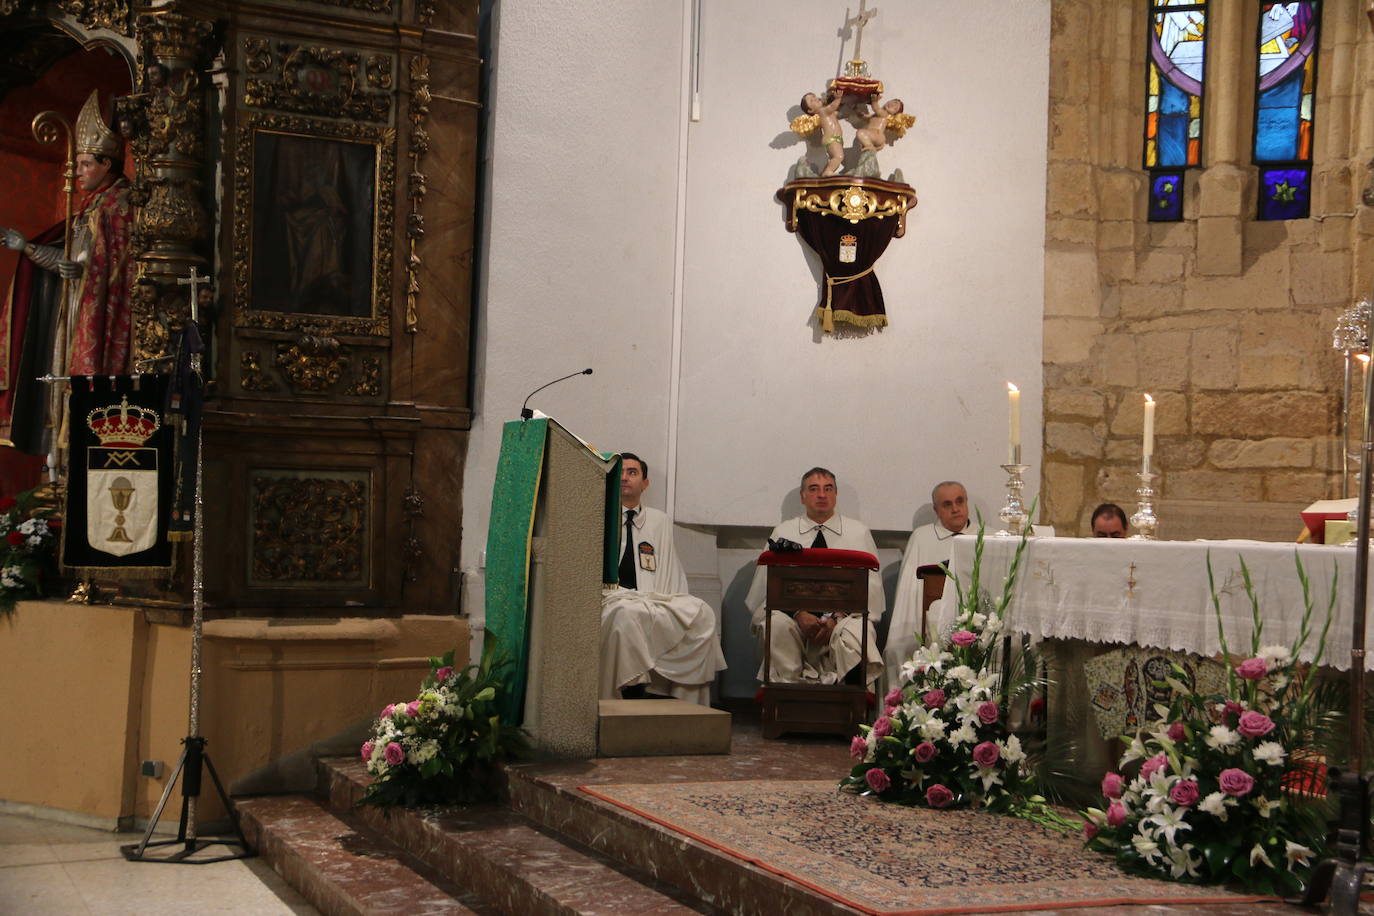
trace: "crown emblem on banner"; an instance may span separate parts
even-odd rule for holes
[[[141,447],[162,425],[158,412],[152,409],[130,405],[125,396],[117,406],[111,405],[94,409],[87,415],[87,425],[98,438],[102,447],[121,447],[132,448]]]

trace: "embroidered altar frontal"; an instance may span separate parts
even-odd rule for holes
[[[70,572],[134,578],[162,575],[171,569],[172,548],[167,535],[174,490],[175,432],[163,419],[167,382],[165,375],[72,377],[68,411],[69,472],[62,564]]]

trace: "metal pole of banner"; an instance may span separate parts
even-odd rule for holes
[[[181,757],[162,795],[141,841],[121,847],[121,851],[127,860],[189,864],[203,864],[250,857],[255,854],[246,841],[237,815],[205,748],[206,741],[200,734],[200,714],[204,604],[203,458],[201,449],[203,440],[199,421],[196,425],[196,460],[194,494],[192,586],[192,626],[189,723]],[[208,769],[224,808],[231,821],[235,839],[198,839],[196,832],[196,807],[201,787],[202,765]],[[178,778],[183,772],[182,789],[183,802],[176,839],[152,842],[151,838]],[[196,851],[212,845],[238,847],[239,851],[214,857],[190,858]],[[144,858],[148,847],[180,845],[181,849],[169,856],[160,858]],[[197,322],[196,293],[197,273],[192,267],[190,279],[177,282],[191,284],[191,322]],[[191,354],[191,375],[200,378],[201,355]]]

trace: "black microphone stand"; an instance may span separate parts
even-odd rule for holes
[[[589,367],[554,380],[541,386],[530,393],[526,398],[522,406],[520,413],[522,420],[533,418],[533,410],[529,409],[527,405],[532,397],[540,391],[560,382],[579,375],[589,375],[593,374],[593,369]]]

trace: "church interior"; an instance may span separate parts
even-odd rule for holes
[[[1336,679],[1361,670],[1363,605],[1359,516],[1374,266],[1374,3],[1218,0],[794,0],[534,3],[512,0],[0,0],[0,219],[4,312],[0,516],[33,491],[66,558],[17,602],[0,592],[0,719],[26,750],[0,756],[0,814],[123,833],[175,830],[189,709],[223,789],[205,783],[190,829],[240,835],[320,913],[549,912],[948,913],[1157,904],[1181,912],[1277,912],[1287,905],[1183,883],[1171,891],[1123,884],[1078,843],[1031,839],[1002,853],[1081,863],[1013,879],[1042,895],[1012,895],[997,854],[950,885],[905,877],[923,855],[950,861],[967,843],[952,826],[902,825],[902,809],[834,792],[854,762],[846,743],[889,687],[901,691],[905,654],[868,678],[822,682],[846,703],[831,734],[773,734],[760,653],[761,552],[789,518],[802,520],[803,546],[871,553],[863,654],[894,643],[893,610],[914,587],[913,531],[946,523],[939,487],[956,481],[967,497],[968,534],[940,557],[956,577],[982,562],[1019,584],[1006,616],[1046,662],[1040,733],[1067,736],[1089,785],[1122,753],[1091,723],[1135,699],[1107,697],[1087,659],[1126,646],[1228,660],[1216,623],[1249,626],[1251,569],[1273,639],[1297,639],[1304,597],[1292,575],[1294,554],[1335,609],[1325,662]],[[519,674],[501,716],[524,729],[536,758],[504,770],[500,805],[441,811],[356,807],[368,790],[376,711],[409,698],[448,652],[451,671],[508,651]],[[181,477],[158,483],[157,563],[118,543],[89,566],[72,542],[105,511],[92,455],[129,444],[91,422],[91,448],[78,447],[77,379],[132,378],[195,374],[194,420],[162,421]],[[605,695],[605,607],[625,564],[680,584],[718,661],[675,706]],[[91,279],[113,249],[91,201],[118,186],[124,291],[105,300],[128,349],[113,362],[81,362]],[[810,541],[815,471],[832,484],[825,510],[868,541]],[[91,137],[115,150],[108,183],[85,197],[75,155]],[[41,245],[66,260],[82,226],[93,246],[80,280],[44,280]],[[1092,537],[1100,505],[1115,504],[1134,539],[1102,544]],[[811,799],[745,796],[795,782],[837,805],[809,820]],[[848,871],[823,864],[862,849],[845,824],[888,834]],[[782,825],[755,851],[744,811],[772,811]],[[622,512],[630,505],[665,527],[657,554]],[[78,344],[33,343],[44,320]],[[628,501],[623,474],[637,464],[645,485]],[[1235,565],[1217,596],[1211,563]]]

